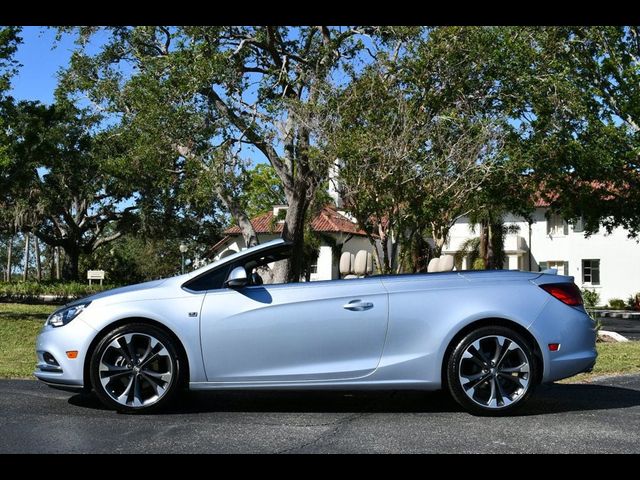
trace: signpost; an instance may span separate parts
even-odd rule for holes
[[[89,281],[90,286],[92,284],[92,280],[99,280],[101,287],[105,276],[105,271],[103,270],[91,270],[87,271],[87,278]]]

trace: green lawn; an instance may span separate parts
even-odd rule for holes
[[[54,310],[57,306],[42,305],[5,304],[0,302],[0,378],[9,378],[30,377],[34,369],[36,361],[35,356],[35,337],[49,314]]]
[[[6,304],[0,303],[0,378],[20,378],[31,377],[35,364],[35,337],[49,314],[54,310],[57,306],[42,305]],[[598,343],[599,356],[594,371],[588,374],[582,374],[563,381],[565,382],[588,382],[596,376],[640,372],[640,342],[628,342],[624,343]]]
[[[563,381],[572,383],[579,382],[588,382],[594,378],[599,376],[631,373],[640,372],[640,341],[631,341],[622,343],[598,343],[597,347],[599,355],[593,372],[586,374],[582,374],[575,376]]]

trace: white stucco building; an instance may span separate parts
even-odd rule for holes
[[[557,268],[559,274],[572,275],[575,279],[575,283],[581,288],[593,289],[600,294],[600,304],[606,304],[611,298],[620,298],[624,300],[640,291],[640,243],[627,237],[627,230],[618,227],[609,235],[602,227],[599,232],[585,239],[581,223],[570,224],[557,215],[552,214],[547,218],[548,207],[538,206],[532,215],[533,221],[531,225],[522,217],[508,216],[504,219],[507,225],[518,225],[519,232],[507,234],[505,241],[505,251],[507,255],[504,268],[536,271],[548,268]],[[443,253],[455,254],[465,240],[479,235],[471,231],[468,218],[462,218],[451,228],[449,241],[445,246]],[[470,268],[466,258],[457,268],[461,269]]]
[[[360,229],[356,223],[346,212],[330,205],[326,205],[311,222],[311,228],[318,233],[322,239],[316,264],[312,265],[310,281],[329,280],[339,278],[339,261],[340,253],[334,251],[333,245],[340,245],[339,252],[349,252],[355,255],[360,250],[372,251],[372,247],[364,232]],[[276,205],[269,211],[250,220],[258,236],[261,243],[282,237],[283,220],[278,220],[280,211],[286,210],[286,206]],[[245,249],[246,246],[239,227],[233,226],[225,231],[225,236],[211,250],[208,255],[209,259],[216,260]]]

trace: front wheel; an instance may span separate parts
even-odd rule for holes
[[[160,329],[146,324],[130,324],[115,329],[105,336],[94,351],[91,359],[90,370],[91,383],[98,397],[104,404],[121,412],[134,413],[155,411],[165,407],[174,399],[180,384],[180,361],[174,341]]]
[[[527,341],[515,331],[505,327],[496,326],[494,327],[482,327],[467,334],[457,345],[449,358],[447,368],[447,382],[453,398],[469,412],[481,415],[503,415],[521,406],[533,392],[537,375],[537,367],[532,350]]]

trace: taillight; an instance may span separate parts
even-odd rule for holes
[[[573,283],[555,283],[551,284],[546,284],[540,285],[540,287],[559,300],[568,305],[573,306],[578,306],[583,304],[581,293],[578,287]]]

